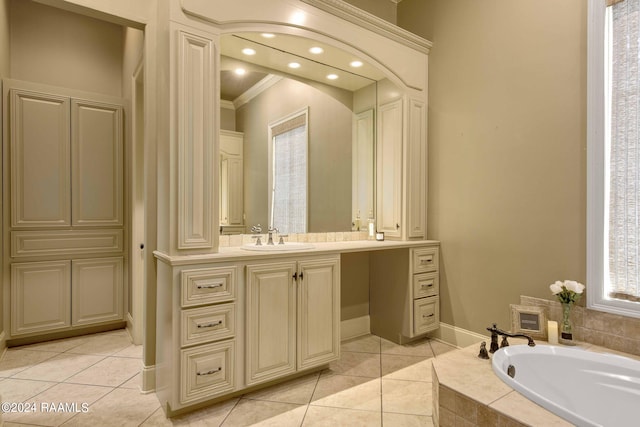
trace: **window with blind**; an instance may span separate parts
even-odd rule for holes
[[[589,10],[588,135],[588,240],[587,244],[588,258],[587,272],[588,306],[595,309],[640,317],[640,30],[640,0],[590,0]]]
[[[307,109],[303,109],[274,123],[270,124],[271,154],[271,169],[270,178],[271,192],[270,209],[271,214],[270,227],[278,229],[280,233],[303,233],[307,232],[308,145],[308,118]]]

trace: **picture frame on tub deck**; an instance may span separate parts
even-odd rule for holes
[[[542,307],[517,305],[515,304],[511,304],[511,329],[513,333],[519,333],[529,335],[533,338],[545,340],[547,337],[547,319],[546,310]]]

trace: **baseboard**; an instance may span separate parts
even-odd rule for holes
[[[461,348],[476,344],[482,341],[487,341],[488,337],[480,334],[441,322],[440,323],[440,328],[432,333],[429,334],[430,337],[437,339],[451,345]]]
[[[6,336],[4,331],[3,330],[0,334],[0,359],[1,361],[5,354],[7,349]]]
[[[361,336],[366,335],[370,333],[370,317],[368,315],[342,321],[341,322],[341,339],[342,341]]]
[[[141,394],[147,394],[155,392],[156,384],[156,370],[155,372],[156,366],[152,365],[150,366],[143,366],[141,373],[142,378],[141,383]]]

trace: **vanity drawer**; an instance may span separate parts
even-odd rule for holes
[[[181,306],[185,307],[229,301],[235,299],[237,270],[235,266],[228,267],[196,269],[185,270],[181,272]]]
[[[431,247],[429,248],[412,249],[413,274],[425,272],[437,271],[438,267],[438,247]]]
[[[181,313],[181,346],[185,346],[229,338],[232,338],[235,334],[235,321],[236,315],[235,304],[230,303],[218,305],[184,310]]]
[[[206,398],[210,398],[216,395],[233,391],[235,387],[234,367],[233,363],[235,355],[235,340],[210,344],[189,349],[181,350],[181,360],[180,403],[184,404]]]
[[[439,327],[439,297],[428,297],[414,300],[414,332],[416,335],[434,330]]]
[[[414,299],[426,297],[431,296],[437,296],[439,291],[439,274],[436,272],[432,272],[428,273],[423,273],[417,274],[413,276],[413,297]]]

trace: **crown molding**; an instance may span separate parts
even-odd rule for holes
[[[269,74],[234,100],[233,104],[236,110],[247,103],[252,99],[260,94],[280,81],[283,77],[271,74]]]
[[[233,102],[234,101],[225,100],[221,100],[220,103],[221,108],[235,110],[235,106]]]
[[[404,45],[424,53],[428,54],[432,46],[431,42],[372,14],[354,6],[342,0],[300,0],[303,2],[318,8],[333,15],[346,20],[359,26],[391,39]]]

